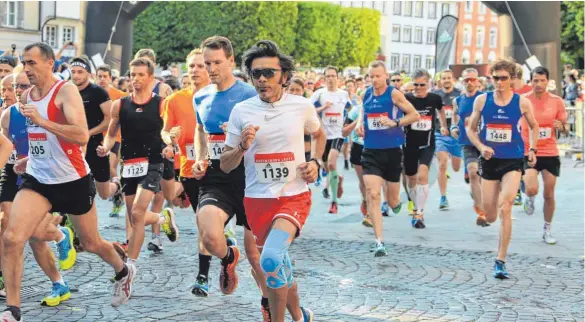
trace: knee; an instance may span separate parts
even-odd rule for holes
[[[224,235],[210,232],[202,232],[201,237],[203,245],[208,251],[211,251],[216,249],[221,246],[222,243],[226,245],[226,241]]]
[[[446,161],[439,160],[439,162],[438,167],[439,171],[446,172],[448,167],[448,165]]]
[[[336,171],[336,165],[335,163],[330,161],[327,165],[328,165],[328,170],[331,171]]]
[[[131,222],[133,226],[136,225],[140,225],[138,224],[144,223],[144,217],[146,212],[146,208],[137,205],[133,205],[131,212]]]
[[[555,198],[554,191],[555,190],[548,191],[546,189],[543,195],[543,199],[544,197],[545,202],[553,202]]]
[[[5,250],[8,248],[24,248],[24,243],[25,245],[26,239],[22,235],[12,229],[7,229],[4,234],[2,238],[3,238],[3,241]]]
[[[87,252],[95,254],[99,253],[103,242],[101,239],[95,240],[90,239],[80,238],[80,241],[82,246]]]
[[[480,181],[480,177],[477,172],[477,169],[475,168],[468,168],[468,171],[470,182],[478,182]]]
[[[380,200],[380,190],[378,189],[370,188],[366,187],[366,195],[368,199],[373,201]]]
[[[536,185],[532,185],[530,186],[526,186],[525,190],[525,194],[529,196],[534,196],[538,194],[538,186]]]
[[[260,266],[266,278],[266,283],[269,288],[277,289],[286,286],[288,283],[288,279],[284,271],[283,266],[286,257],[287,259],[289,255],[279,249],[272,247],[265,247],[262,252],[259,259]]]
[[[454,172],[458,172],[460,170],[461,166],[460,162],[456,162],[458,163],[452,163],[452,168]]]
[[[504,214],[511,213],[513,205],[513,200],[509,200],[505,199],[500,201],[498,206],[500,213]]]

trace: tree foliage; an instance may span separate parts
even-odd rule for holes
[[[365,67],[376,57],[380,44],[380,35],[379,31],[380,19],[380,12],[371,9],[353,8],[343,8],[341,15],[341,26],[340,39],[338,45],[336,64],[340,67],[356,66]]]
[[[327,3],[315,2],[299,2],[298,6],[297,37],[296,48],[294,56],[298,63],[320,66],[324,66],[332,63],[337,55],[337,49],[341,26],[341,7]]]
[[[574,63],[579,58],[583,59],[584,51],[584,35],[585,31],[584,24],[584,1],[561,1],[561,47],[563,55],[562,56],[566,63]]]

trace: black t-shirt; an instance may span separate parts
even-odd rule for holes
[[[84,106],[88,127],[89,130],[99,125],[104,119],[104,115],[100,107],[101,104],[110,100],[108,93],[103,89],[97,85],[91,83],[84,89],[80,91]],[[90,142],[99,144],[103,139],[103,133],[98,133],[90,138]]]
[[[406,136],[405,148],[420,148],[435,145],[435,127],[434,125],[438,118],[437,115],[438,111],[442,109],[443,106],[442,101],[440,96],[429,92],[425,98],[417,98],[411,93],[404,95],[407,99],[414,107],[420,115],[420,120],[417,122],[404,127],[404,129]]]
[[[453,112],[453,100],[457,97],[461,95],[461,91],[454,89],[450,92],[446,94],[441,88],[440,90],[433,92],[440,96],[442,100],[442,104],[445,108],[445,112],[447,120],[447,127],[450,128],[452,120]],[[440,129],[440,124],[437,118],[436,123],[436,130]]]

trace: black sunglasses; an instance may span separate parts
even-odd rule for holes
[[[493,80],[496,81],[496,82],[501,80],[502,81],[506,81],[510,79],[510,76],[492,76]]]
[[[281,69],[265,68],[267,69],[253,69],[250,71],[250,75],[256,80],[263,76],[267,79],[273,78],[277,71],[281,71]]]
[[[400,79],[391,79],[391,82],[399,82],[403,80]]]
[[[424,87],[428,84],[425,83],[413,83],[414,87]]]

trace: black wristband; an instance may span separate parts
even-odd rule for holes
[[[239,143],[239,148],[244,152],[245,152],[249,149],[245,149],[242,144],[242,142]]]
[[[321,168],[321,166],[319,162],[316,158],[312,158],[308,161],[312,161],[318,166],[318,170],[322,169]]]

